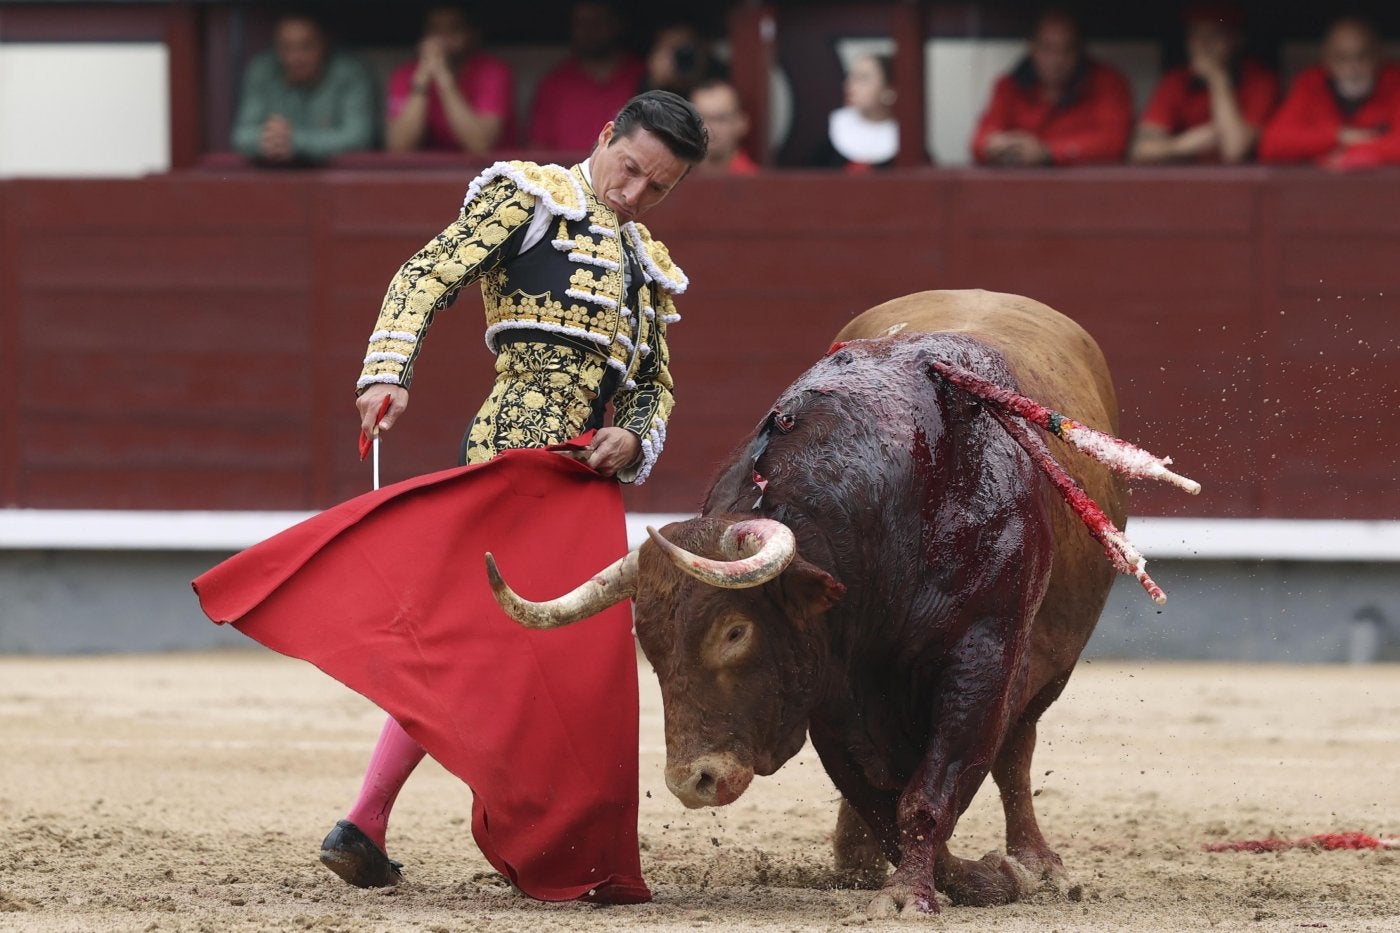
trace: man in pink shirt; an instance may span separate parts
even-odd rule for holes
[[[542,79],[535,93],[528,136],[530,146],[540,149],[586,151],[595,143],[598,126],[608,121],[635,92],[645,70],[644,61],[622,50],[622,20],[613,4],[599,0],[584,0],[574,5],[571,15],[571,56]]]
[[[480,31],[461,6],[440,3],[429,8],[417,60],[400,66],[392,75],[388,84],[386,145],[389,151],[460,150],[478,155],[515,142],[513,82],[509,68],[502,60],[480,51]]]

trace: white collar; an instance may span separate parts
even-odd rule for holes
[[[848,161],[876,165],[887,162],[897,154],[899,146],[899,129],[896,120],[871,121],[865,118],[853,107],[846,106],[831,112],[829,119],[829,138],[836,151]]]

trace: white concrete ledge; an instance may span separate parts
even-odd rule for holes
[[[123,550],[234,551],[250,546],[314,514],[306,512],[59,510],[0,509],[0,550]],[[1400,561],[1400,521],[1165,518],[1132,518],[1127,529],[1131,542],[1149,559],[1350,561]],[[689,518],[685,513],[634,513],[627,515],[628,543],[635,547],[646,539],[645,527]]]
[[[1231,560],[1371,561],[1400,561],[1400,521],[1366,520],[1229,519],[1144,517],[1130,520],[1127,527],[1128,536],[1136,548],[1148,558]]]

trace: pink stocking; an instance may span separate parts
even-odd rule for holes
[[[389,716],[385,722],[372,754],[359,795],[346,817],[384,851],[388,819],[395,800],[404,783],[425,754],[425,750],[407,734],[396,720]]]

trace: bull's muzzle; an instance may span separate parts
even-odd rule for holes
[[[731,753],[721,752],[704,755],[685,763],[669,764],[664,771],[668,788],[688,808],[728,805],[742,795],[753,779],[754,771],[752,767],[744,765]]]

